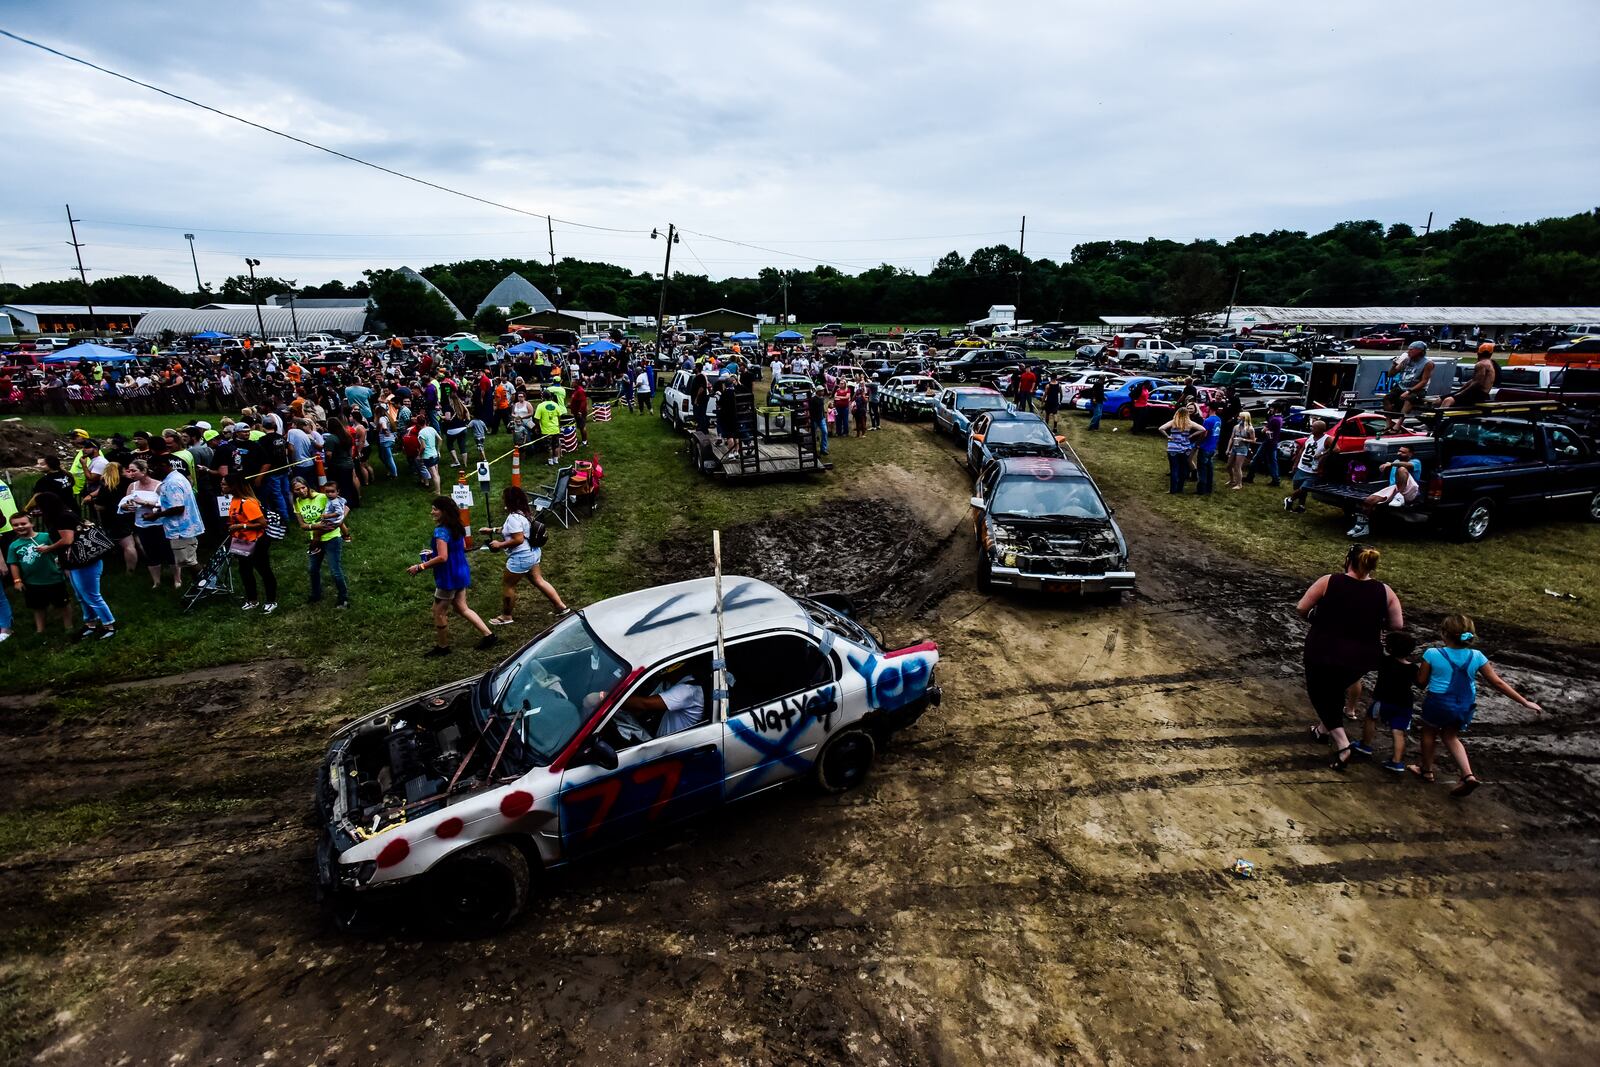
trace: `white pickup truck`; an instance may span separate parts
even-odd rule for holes
[[[1192,365],[1195,358],[1193,351],[1162,338],[1126,336],[1116,352],[1115,358],[1124,365],[1143,365],[1163,369]]]

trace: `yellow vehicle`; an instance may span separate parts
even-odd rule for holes
[[[951,347],[960,348],[980,348],[985,346],[986,342],[982,338],[972,337],[967,337],[954,341]]]

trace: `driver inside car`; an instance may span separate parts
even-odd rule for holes
[[[705,724],[707,720],[705,694],[693,662],[683,661],[668,668],[656,694],[631,696],[623,702],[622,710],[648,720],[660,718],[654,736],[662,737]]]

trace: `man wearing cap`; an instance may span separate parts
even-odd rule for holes
[[[86,488],[87,474],[84,444],[90,440],[90,435],[88,431],[81,428],[73,429],[73,438],[79,443],[79,449],[76,453],[68,469],[73,483],[73,497],[80,497]]]
[[[1395,360],[1392,369],[1394,377],[1390,392],[1391,410],[1396,406],[1404,413],[1410,413],[1425,400],[1429,381],[1434,368],[1434,362],[1427,357],[1427,344],[1419,340],[1411,342],[1406,352]]]

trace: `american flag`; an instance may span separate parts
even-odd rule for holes
[[[611,420],[612,416],[612,406],[610,402],[604,402],[596,405],[593,409],[590,417],[592,422],[607,422]]]
[[[568,426],[562,430],[559,443],[561,452],[572,452],[579,449],[579,439],[577,430],[575,426]]]

